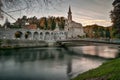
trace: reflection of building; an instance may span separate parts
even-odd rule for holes
[[[67,69],[67,73],[70,78],[72,75],[72,58],[70,57],[68,58]]]
[[[41,30],[37,29],[37,25],[32,24],[34,25],[25,24],[23,25],[27,25],[26,27],[19,29],[12,29],[8,28],[6,29],[0,30],[0,39],[1,39],[5,37],[7,39],[13,39],[28,40],[26,39],[31,40],[45,40],[49,41],[53,40],[51,41],[55,40],[53,41],[60,40],[65,40],[71,38],[77,38],[79,36],[83,36],[84,34],[82,26],[80,23],[75,23],[77,22],[72,21],[72,14],[71,9],[69,6],[68,19],[66,22],[65,30],[60,30],[58,24],[56,24],[56,29],[54,31],[48,30]]]

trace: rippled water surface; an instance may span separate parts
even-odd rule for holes
[[[118,55],[119,57],[118,52],[119,52],[117,48],[113,48],[106,46],[81,46],[77,47],[72,47],[68,49],[60,48],[28,48],[24,49],[8,50],[0,50],[0,80],[68,80],[75,75],[97,67],[107,60],[109,58],[116,58]],[[98,55],[97,57],[94,55]]]

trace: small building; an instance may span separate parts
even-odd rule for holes
[[[28,24],[30,25],[26,25],[25,29],[37,29],[37,25],[35,24]]]

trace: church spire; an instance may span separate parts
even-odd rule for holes
[[[72,14],[71,10],[71,6],[69,4],[69,10],[68,14]]]
[[[68,17],[68,21],[71,22],[72,22],[72,17],[71,6],[69,6]]]

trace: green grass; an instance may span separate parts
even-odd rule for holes
[[[79,75],[73,79],[71,80],[120,80],[120,59],[114,59],[116,60],[112,60],[108,62],[104,63],[99,67],[95,69],[91,70],[88,71],[84,73]]]

